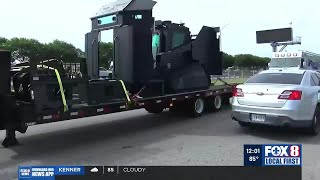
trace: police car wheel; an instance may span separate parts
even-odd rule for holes
[[[312,126],[309,130],[309,132],[313,135],[318,135],[320,131],[320,109],[318,105],[316,108],[312,122]]]

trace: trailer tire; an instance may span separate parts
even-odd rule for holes
[[[156,105],[149,105],[145,107],[145,110],[150,113],[156,114],[160,113],[164,110],[164,106],[163,106],[159,104],[154,104]]]
[[[207,110],[210,112],[215,112],[220,110],[222,106],[223,102],[223,100],[221,96],[219,95],[215,96],[213,96],[208,98],[207,100],[206,107],[207,105]]]
[[[192,99],[189,105],[190,109],[189,107],[192,117],[198,117],[202,115],[205,109],[205,103],[203,99],[201,98],[197,98],[193,100]]]
[[[212,99],[214,99],[213,102],[213,110],[215,111],[219,111],[221,109],[222,103],[222,97],[219,95],[216,96]]]

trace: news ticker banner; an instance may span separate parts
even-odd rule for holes
[[[301,180],[301,166],[267,166],[263,167],[253,166],[249,167],[241,166],[228,166],[224,167],[212,166],[32,166],[30,167],[19,167],[19,180],[103,180],[107,179],[114,180],[128,180],[132,179],[147,180],[192,180],[232,180],[236,179],[257,180],[268,180],[276,178],[283,180]]]
[[[298,166],[302,167],[302,145],[300,144],[253,144],[255,145],[252,144],[248,145],[244,145],[244,166]]]

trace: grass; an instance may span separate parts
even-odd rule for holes
[[[225,82],[230,83],[234,83],[241,84],[245,82],[248,78],[236,78],[232,79],[223,79]],[[215,85],[224,85],[224,83],[218,80],[216,83],[216,80],[212,80],[212,83],[215,83]]]

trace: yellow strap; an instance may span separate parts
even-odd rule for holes
[[[127,90],[123,81],[121,80],[119,80],[125,93],[126,97],[128,102],[130,103],[131,101],[128,94]]]
[[[60,75],[58,70],[57,69],[53,69],[55,70],[55,72],[58,82],[61,94],[61,96],[64,108],[64,112],[68,111],[68,107],[67,105],[65,96],[63,87]]]

